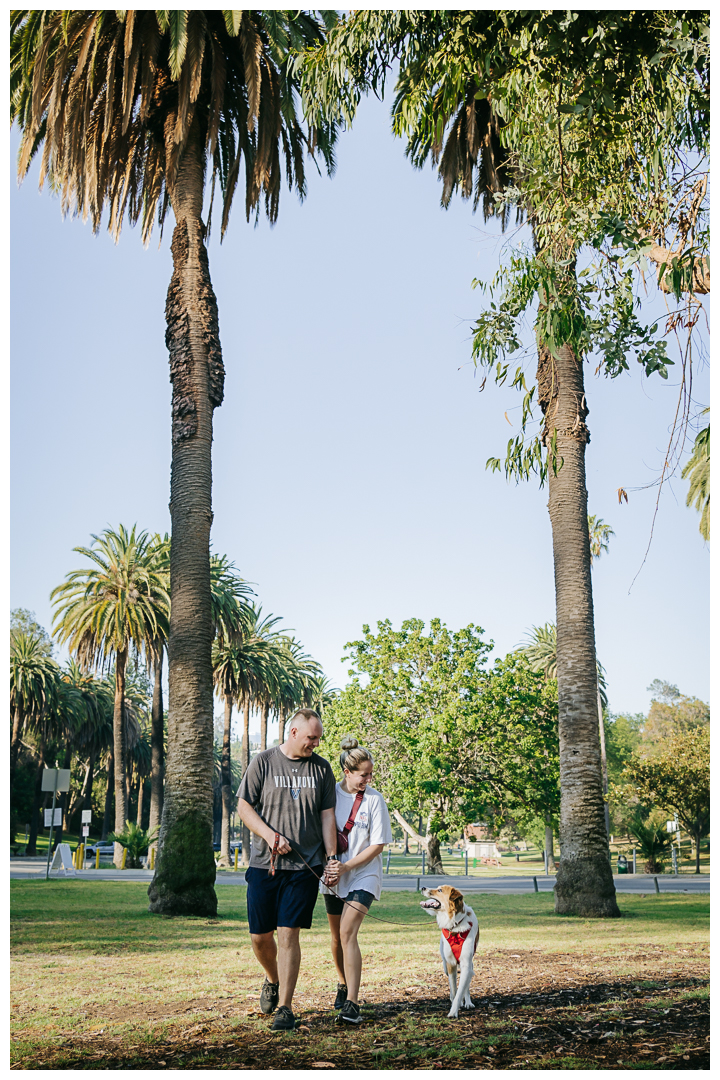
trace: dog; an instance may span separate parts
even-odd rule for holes
[[[435,914],[441,933],[440,950],[444,971],[448,978],[451,1004],[448,1018],[458,1018],[459,1008],[474,1008],[469,990],[474,971],[473,959],[477,946],[479,926],[478,921],[472,909],[464,903],[463,894],[453,887],[445,885],[436,889],[422,888],[422,893],[427,899],[421,903],[421,907],[430,914]],[[458,980],[458,965],[460,969]]]

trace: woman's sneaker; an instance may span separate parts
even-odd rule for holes
[[[346,1022],[354,1025],[358,1025],[362,1022],[362,1018],[359,1005],[353,1001],[346,1000],[338,1016],[337,1021],[341,1023]]]
[[[266,978],[261,990],[260,1001],[261,1011],[266,1014],[270,1014],[276,1009],[279,998],[279,983],[272,984]]]
[[[294,1031],[296,1024],[296,1018],[288,1006],[278,1006],[270,1031]]]
[[[337,984],[337,992],[334,1004],[334,1009],[338,1010],[341,1009],[347,999],[347,986],[344,984]]]

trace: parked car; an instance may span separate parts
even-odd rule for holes
[[[94,859],[96,857],[96,853],[99,849],[101,859],[106,858],[112,858],[114,854],[114,844],[105,842],[103,843],[94,842],[86,846],[85,850],[86,858],[90,858]]]
[[[231,852],[234,852],[237,848],[237,850],[242,851],[242,844],[241,840],[231,840],[229,846]],[[213,849],[216,853],[220,851],[221,847],[221,843],[216,841],[213,845]]]

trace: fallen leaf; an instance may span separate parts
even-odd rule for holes
[[[333,1063],[320,1061],[312,1063],[311,1067],[316,1068],[337,1068]]]
[[[310,1032],[310,1028],[306,1025],[299,1025],[298,1029],[297,1030],[305,1034],[309,1034]]]

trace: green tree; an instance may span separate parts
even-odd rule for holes
[[[139,824],[127,821],[122,831],[111,833],[109,839],[127,850],[126,869],[138,869],[142,867],[141,856],[146,855],[149,847],[156,839],[155,834],[141,828]]]
[[[28,721],[39,722],[40,718],[54,705],[60,672],[58,664],[51,658],[45,642],[38,636],[20,629],[12,629],[10,637],[10,706],[12,721],[10,752],[11,784],[17,762],[22,734]]]
[[[107,684],[83,672],[80,665],[71,657],[60,674],[62,688],[66,691],[65,722],[61,728],[64,745],[64,758],[60,764],[63,769],[71,769],[73,757],[83,753],[88,743],[94,741],[95,731],[104,726],[104,711],[107,707]],[[72,790],[59,794],[58,805],[62,812],[61,824],[55,836],[58,844],[62,841],[62,832],[69,829]]]
[[[689,731],[673,733],[665,742],[662,752],[652,759],[633,758],[626,768],[626,778],[635,788],[641,800],[654,803],[658,808],[675,813],[679,822],[691,835],[695,849],[696,873],[700,873],[700,840],[708,833],[710,818],[710,735],[709,726]]]
[[[432,620],[427,634],[422,620],[410,619],[396,632],[389,621],[379,622],[376,635],[365,625],[363,639],[347,644],[352,664],[351,681],[327,708],[323,718],[328,754],[336,761],[342,737],[350,732],[371,748],[375,756],[377,781],[398,824],[428,852],[431,873],[443,873],[440,842],[480,816],[492,817],[497,825],[510,813],[520,817],[557,810],[559,791],[557,781],[557,719],[556,688],[534,673],[522,658],[514,655],[496,663],[491,672],[485,672],[487,654],[493,646],[482,640],[482,631],[473,625],[453,633],[437,619]],[[427,823],[425,837],[416,831],[408,819],[418,814]]]
[[[382,89],[393,62],[397,64],[393,124],[415,166],[432,159],[443,181],[442,204],[447,205],[455,191],[507,219],[512,206],[533,225],[533,252],[516,249],[495,284],[500,303],[491,302],[474,329],[474,357],[502,383],[509,377],[510,357],[521,348],[517,321],[537,303],[534,316],[538,350],[536,385],[529,387],[521,364],[510,381],[524,392],[521,433],[508,444],[505,473],[520,479],[537,470],[549,486],[556,587],[562,788],[561,839],[563,860],[556,890],[556,911],[589,915],[619,915],[608,857],[598,741],[597,686],[584,456],[589,435],[582,360],[593,347],[599,351],[603,371],[613,377],[628,367],[627,354],[633,350],[647,371],[667,376],[667,347],[636,319],[630,262],[646,256],[660,264],[660,286],[695,294],[709,291],[709,267],[702,254],[707,232],[697,226],[706,205],[705,155],[708,132],[708,23],[706,15],[668,12],[380,11],[353,13],[303,65],[306,89],[318,109],[338,108],[349,122],[362,92]],[[586,248],[603,248],[603,257],[592,270],[577,275],[577,257]],[[535,400],[544,415],[540,435],[525,441]],[[673,251],[656,241],[677,226],[681,241]],[[699,152],[702,164],[687,161],[686,152]]]
[[[610,538],[615,535],[611,527],[604,522],[603,519],[595,515],[588,515],[588,525],[590,540],[590,556],[591,564],[595,560],[600,558],[603,552],[608,552]]]
[[[212,848],[212,629],[209,544],[211,520],[211,453],[213,410],[222,403],[224,375],[216,303],[209,272],[206,238],[210,223],[202,220],[206,173],[222,192],[221,236],[225,232],[241,173],[245,173],[245,215],[258,214],[262,202],[270,222],[276,220],[283,174],[301,197],[306,193],[304,154],[322,158],[331,173],[335,124],[305,125],[299,114],[298,84],[290,65],[290,51],[323,40],[324,26],[305,11],[80,11],[11,11],[11,117],[23,130],[17,174],[24,178],[34,155],[42,148],[40,177],[61,193],[61,209],[88,218],[98,232],[106,211],[109,231],[117,238],[126,215],[132,225],[142,218],[143,239],[148,240],[156,214],[161,228],[171,208],[175,223],[172,242],[173,272],[165,308],[172,388],[171,553],[172,608],[168,644],[170,736],[165,774],[164,806],[155,877],[150,887],[151,911],[200,915],[216,913]]]
[[[71,571],[63,584],[52,590],[51,597],[55,605],[54,634],[76,655],[83,668],[105,669],[114,659],[115,665],[114,735],[113,752],[115,808],[115,832],[121,832],[127,818],[126,758],[124,716],[126,666],[131,645],[140,651],[150,639],[157,637],[159,621],[167,617],[170,599],[166,589],[166,580],[160,571],[147,532],[137,533],[135,525],[129,531],[122,524],[117,531],[107,529],[98,536],[93,535],[93,543],[89,548],[77,547],[73,549],[95,563],[94,567]],[[122,856],[120,844],[116,844],[114,862],[119,867]]]
[[[692,454],[682,471],[682,478],[690,477],[690,483],[686,501],[687,506],[694,505],[696,510],[700,511],[701,517],[699,527],[701,534],[707,542],[710,538],[710,423],[698,433],[695,440]],[[705,409],[704,414],[709,413],[709,409]]]
[[[21,608],[11,610],[10,631],[21,632],[38,641],[40,647],[49,658],[53,656],[53,645],[52,640],[48,633],[37,621],[34,612]]]
[[[350,682],[326,714],[324,726],[332,761],[337,759],[341,738],[349,732],[368,744],[375,756],[378,782],[398,823],[411,835],[415,836],[429,855],[429,873],[443,873],[440,844],[450,830],[473,818],[470,764],[476,740],[474,701],[479,692],[479,676],[492,646],[482,640],[481,631],[472,625],[453,634],[437,619],[431,620],[427,635],[422,620],[409,619],[395,632],[389,620],[378,622],[377,634],[372,634],[368,625],[363,625],[363,639],[347,644],[352,665]],[[407,821],[407,815],[419,813],[427,820],[427,835],[421,838]],[[368,677],[367,685],[361,685],[361,677]]]
[[[82,677],[82,692],[87,702],[87,719],[76,732],[75,745],[78,757],[82,765],[82,779],[78,784],[69,806],[68,815],[68,828],[72,827],[72,821],[79,810],[92,810],[92,792],[98,764],[111,748],[113,743],[114,684],[110,683],[107,678],[99,679],[91,675],[77,672],[78,683]],[[68,667],[75,663],[72,658]],[[92,701],[87,700],[92,696]]]
[[[58,676],[51,704],[39,714],[31,717],[27,725],[37,747],[35,783],[30,834],[26,854],[35,855],[39,820],[39,814],[42,797],[42,776],[46,765],[52,768],[67,767],[62,759],[67,756],[67,746],[71,744],[74,733],[86,718],[85,702],[71,682]]]
[[[673,685],[661,680],[655,680],[648,688],[652,695],[650,708],[642,730],[642,756],[653,756],[664,751],[666,742],[675,731],[690,733],[710,725],[710,710],[708,704],[697,698],[684,695]]]
[[[645,822],[637,812],[629,827],[629,834],[636,841],[641,854],[647,860],[644,869],[645,873],[654,874],[662,873],[664,869],[663,859],[671,854],[672,840],[666,829],[661,813],[655,811],[649,814]]]

